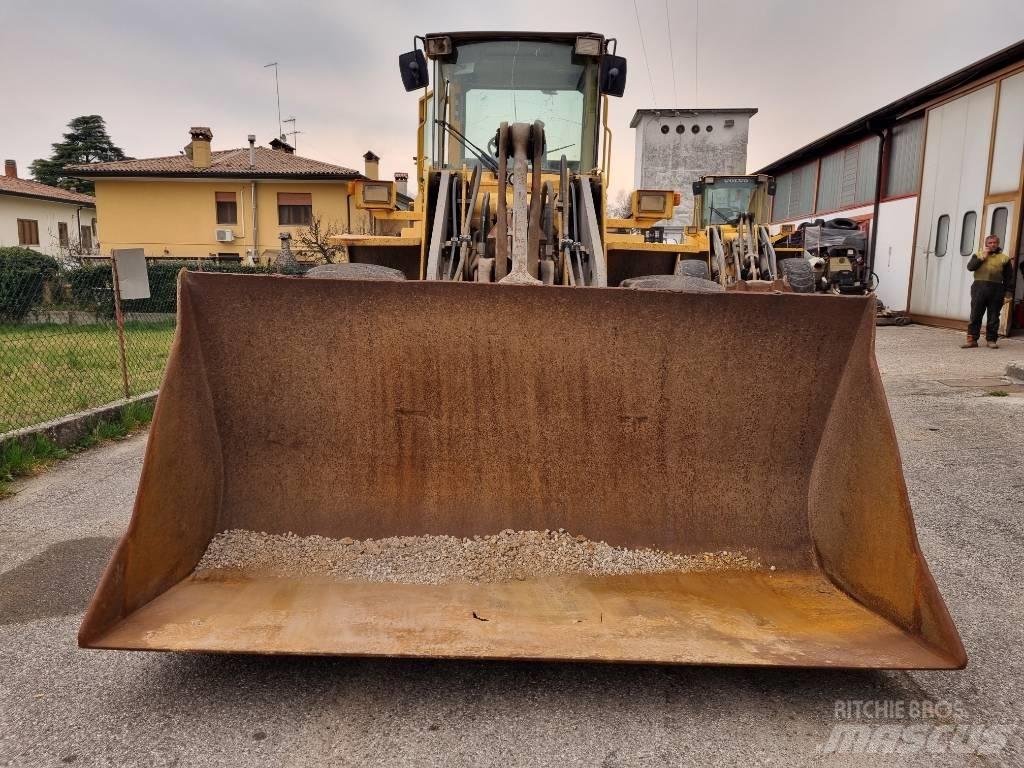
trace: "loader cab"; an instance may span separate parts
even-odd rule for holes
[[[762,175],[752,176],[705,176],[693,184],[694,200],[694,224],[703,230],[711,226],[735,226],[742,214],[752,214],[755,224],[767,224],[770,217],[770,198],[775,194],[775,182],[773,178]]]
[[[544,162],[545,170],[556,171],[564,154],[571,172],[588,172],[598,165],[600,95],[613,92],[625,82],[625,60],[608,53],[605,37],[590,33],[510,33],[504,34],[456,33],[426,36],[423,47],[432,63],[433,93],[427,116],[430,140],[425,141],[429,165],[435,169],[486,166],[496,154],[495,135],[500,122],[544,122],[547,149]],[[615,60],[621,61],[619,68],[607,66]]]

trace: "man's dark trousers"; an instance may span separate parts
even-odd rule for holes
[[[1002,283],[976,280],[971,286],[971,305],[970,320],[967,333],[974,339],[979,338],[982,315],[987,313],[986,324],[986,340],[991,341],[997,341],[1000,316],[1005,290]]]

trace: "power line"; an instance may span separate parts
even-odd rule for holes
[[[676,67],[674,61],[674,52],[673,37],[671,27],[671,17],[668,0],[665,0],[665,8],[670,54],[670,62],[672,71],[673,93],[675,102],[678,106],[679,100],[676,82]]]
[[[654,102],[654,106],[658,106],[655,94],[653,80],[649,64],[644,37],[637,4],[637,0],[633,0],[633,3],[640,37],[642,50],[651,91],[652,102]]]
[[[700,0],[695,0],[694,50],[694,108],[699,108],[699,43],[700,5]]]

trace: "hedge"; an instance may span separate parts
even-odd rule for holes
[[[55,277],[60,269],[55,259],[27,248],[15,247],[0,247],[0,322],[16,322],[24,319],[33,308],[42,302],[44,290],[44,284]]]
[[[122,301],[123,312],[152,313],[176,313],[176,282],[179,271],[183,268],[198,271],[195,261],[152,261],[147,264],[151,298]],[[94,308],[104,316],[113,316],[114,311],[111,268],[109,263],[84,266],[67,271],[66,278],[71,287],[72,300],[76,305]],[[202,271],[208,272],[250,274],[272,274],[278,272],[274,266],[247,266],[225,263],[202,263]]]
[[[93,310],[106,317],[114,317],[114,308],[111,267],[109,262],[62,269],[54,258],[26,248],[0,247],[0,322],[19,322],[43,302],[45,284],[53,283],[55,297],[67,295],[61,289],[62,284],[67,286],[72,304],[80,308]],[[196,261],[161,261],[147,262],[151,298],[125,301],[121,305],[125,312],[150,313],[176,313],[176,279],[182,268],[212,272],[246,274],[272,274],[278,271],[275,266],[247,266],[229,263],[202,263],[198,265]]]

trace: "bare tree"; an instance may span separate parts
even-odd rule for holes
[[[332,242],[332,238],[341,234],[340,225],[335,221],[324,222],[318,213],[311,220],[310,225],[297,236],[298,251],[305,256],[312,259],[318,263],[333,263],[339,252],[339,247]]]
[[[632,204],[631,195],[625,190],[619,190],[617,194],[614,202],[609,202],[607,206],[607,214],[609,218],[618,218],[622,219],[629,218],[632,214]]]
[[[76,236],[74,232],[69,232],[66,241],[62,242],[58,233],[49,230],[48,234],[51,240],[51,251],[56,251],[59,255],[55,257],[63,267],[76,267],[82,265],[84,256],[94,255],[96,251],[95,247],[84,244],[80,236]]]

